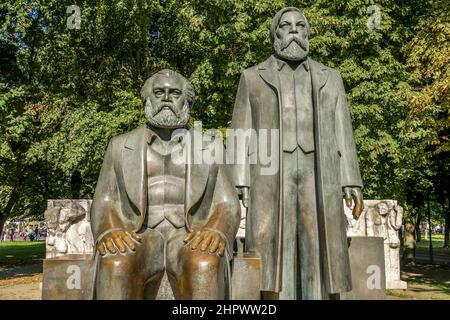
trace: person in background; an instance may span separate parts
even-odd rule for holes
[[[29,241],[33,241],[34,237],[34,233],[32,228],[31,227],[27,227],[27,235],[29,239]]]
[[[15,234],[14,228],[11,228],[9,233],[10,239],[10,241],[14,241],[14,232]]]
[[[34,240],[37,241],[39,240],[39,229],[37,225],[36,226],[34,230]]]
[[[41,230],[41,236],[45,238],[46,238],[47,234],[47,229],[45,225],[44,225]]]

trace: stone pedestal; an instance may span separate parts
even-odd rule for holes
[[[341,300],[382,300],[386,299],[386,283],[385,272],[384,249],[383,237],[353,237],[349,239],[349,248],[350,264],[352,279],[352,291],[341,294]]]
[[[403,208],[397,204],[397,200],[364,200],[364,209],[358,220],[354,219],[352,215],[352,208],[347,208],[344,202],[345,213],[347,217],[347,237],[382,237],[384,241],[385,268],[386,274],[386,289],[406,289],[407,283],[400,280],[400,258],[399,256],[400,242],[398,234],[402,224]]]
[[[349,249],[354,289],[350,292],[342,295],[341,299],[384,299],[384,289],[406,289],[406,282],[400,280],[399,247],[398,230],[401,226],[403,209],[394,200],[364,200],[365,208],[361,216],[358,220],[353,219],[350,209],[344,206],[347,217],[347,236],[353,238]],[[93,280],[91,256],[93,249],[93,240],[90,228],[90,210],[91,200],[49,200],[46,215],[46,220],[49,234],[47,238],[47,258],[44,263],[43,299],[89,299]],[[260,299],[259,285],[260,281],[260,259],[255,253],[243,253],[243,244],[245,237],[245,218],[247,209],[242,207],[242,219],[237,238],[237,253],[234,259],[232,274],[232,299]],[[156,299],[173,299],[173,294],[166,276],[164,276]],[[383,289],[367,289],[367,279],[378,272],[382,273],[383,281]],[[75,277],[79,272],[81,277],[78,290],[78,283]],[[380,249],[384,256],[382,260],[379,256]],[[382,239],[381,250],[378,240]],[[379,261],[383,261],[383,266],[378,265]]]
[[[260,290],[260,280],[261,260],[259,254],[248,252],[243,253],[239,251],[233,260],[232,277],[232,293],[231,300],[260,300],[261,295]]]
[[[164,275],[159,288],[158,293],[155,300],[172,300],[176,299],[174,297],[173,291],[170,285],[170,283],[168,279],[167,274],[164,274]]]
[[[86,300],[91,299],[92,286],[93,280],[93,261],[90,254],[70,254],[68,255],[60,256],[53,258],[45,259],[43,263],[43,274],[42,297],[43,300]]]
[[[45,259],[43,265],[43,273],[42,300],[88,300],[92,299],[92,289],[94,278],[94,262],[91,254],[70,254],[66,255]],[[156,300],[174,300],[173,293],[166,275],[164,275],[157,295]]]

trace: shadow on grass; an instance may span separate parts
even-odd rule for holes
[[[16,242],[0,242],[0,280],[2,280],[19,277],[30,276],[40,273],[42,273],[42,262],[45,257],[45,241],[27,242],[18,241]]]
[[[0,267],[10,268],[13,267],[31,264],[41,263],[45,256],[45,241],[25,242],[18,242],[0,242]]]
[[[423,288],[419,287],[411,288],[412,291],[420,292],[439,293],[444,293],[450,295],[450,266],[444,265],[418,264],[414,266],[402,266],[402,280],[407,281],[409,285],[414,285],[425,286],[428,288]]]

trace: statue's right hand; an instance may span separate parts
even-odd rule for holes
[[[104,256],[108,252],[115,255],[118,251],[123,254],[127,253],[127,246],[133,253],[136,249],[136,244],[133,240],[138,241],[136,242],[140,243],[142,238],[133,232],[131,233],[121,230],[115,230],[108,233],[99,240],[97,246],[100,255]]]
[[[243,206],[246,208],[248,208],[249,198],[249,187],[245,186],[238,186],[238,193],[241,197]]]

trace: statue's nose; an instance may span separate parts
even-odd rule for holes
[[[169,101],[170,99],[169,88],[167,88],[165,89],[164,100]]]
[[[291,29],[290,33],[298,33],[297,27],[296,24],[293,24]]]

